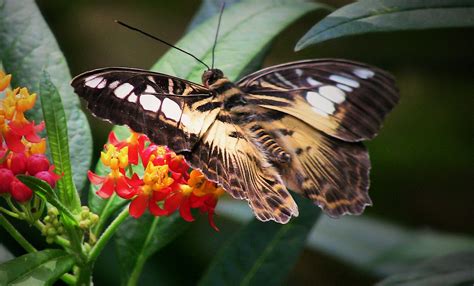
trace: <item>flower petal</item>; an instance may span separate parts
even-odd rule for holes
[[[102,186],[96,193],[96,194],[102,198],[106,199],[112,196],[112,195],[114,191],[114,186],[115,184],[113,179],[107,178]]]
[[[118,196],[119,196],[124,199],[130,199],[136,195],[137,191],[137,189],[135,188],[131,188],[128,184],[124,177],[120,177],[116,179],[115,184],[115,190]]]
[[[106,179],[106,177],[102,177],[96,174],[89,170],[87,174],[89,180],[92,184],[97,185],[104,183],[104,182]]]
[[[191,213],[191,208],[189,196],[185,196],[183,200],[182,201],[179,211],[182,218],[186,221],[190,222],[194,221],[194,219]]]
[[[129,213],[132,217],[136,218],[140,218],[138,217],[142,216],[146,209],[148,204],[148,196],[144,195],[138,195],[131,203],[129,209]]]

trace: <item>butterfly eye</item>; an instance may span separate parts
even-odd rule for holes
[[[221,70],[217,69],[212,69],[203,73],[202,80],[203,84],[207,87],[211,85],[217,81],[219,79],[224,77],[223,73]]]

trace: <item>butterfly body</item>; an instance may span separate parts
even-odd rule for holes
[[[216,182],[235,198],[247,200],[258,219],[285,223],[292,217],[298,215],[298,208],[288,190],[294,191],[312,200],[330,216],[335,217],[345,214],[360,214],[371,201],[368,195],[370,163],[366,149],[360,141],[371,139],[376,135],[386,114],[392,109],[398,100],[398,93],[392,77],[382,70],[362,64],[348,61],[331,59],[294,62],[261,70],[234,83],[225,77],[222,71],[214,68],[204,72],[201,85],[177,78],[153,72],[122,68],[111,68],[95,70],[78,76],[72,82],[76,92],[87,101],[89,109],[97,116],[118,124],[126,124],[136,131],[147,134],[154,143],[168,146],[176,152],[184,155],[192,167],[201,170],[208,179]]]

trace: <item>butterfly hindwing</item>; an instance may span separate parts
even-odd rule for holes
[[[286,188],[277,170],[269,161],[265,154],[258,147],[250,136],[250,130],[245,126],[240,126],[223,120],[227,116],[220,114],[194,149],[185,155],[187,159],[193,167],[198,168],[210,179],[218,183],[235,198],[246,199],[258,219],[263,221],[272,220],[285,224],[292,216],[298,216],[298,210],[296,204]]]
[[[331,136],[350,142],[364,140],[373,138],[379,130],[385,117],[398,101],[398,93],[392,76],[384,71],[377,68],[354,62],[341,60],[309,60],[280,65],[264,69],[245,77],[238,82],[239,87],[248,94],[247,98],[249,103],[259,105],[268,109],[280,111],[293,116],[322,131]]]
[[[290,115],[284,115],[279,119],[262,125],[276,140],[283,150],[291,155],[291,161],[286,164],[276,164],[283,179],[291,190],[301,194],[310,199],[323,209],[330,217],[338,217],[344,214],[360,214],[371,201],[368,195],[370,163],[367,150],[360,142],[345,142],[327,135]]]
[[[115,124],[125,124],[135,131],[147,134],[154,143],[162,145],[167,145],[177,152],[191,150],[194,145],[211,124],[219,111],[221,103],[217,102],[213,99],[209,90],[202,86],[180,79],[148,71],[125,68],[106,68],[88,72],[78,76],[72,81],[72,85],[77,93],[87,101],[87,105],[94,115],[107,120]]]

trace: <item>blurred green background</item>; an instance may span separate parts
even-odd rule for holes
[[[367,209],[363,216],[378,218],[414,229],[427,229],[474,236],[473,150],[473,120],[472,111],[474,91],[474,29],[441,29],[411,32],[379,33],[332,40],[295,53],[293,48],[298,39],[327,13],[317,12],[305,16],[287,29],[276,39],[264,66],[302,59],[332,57],[361,61],[386,69],[395,75],[401,91],[401,102],[387,119],[379,136],[368,144],[372,160],[371,187],[370,194],[375,205]],[[38,0],[39,5],[67,59],[73,76],[90,69],[108,66],[125,66],[148,69],[169,48],[116,25],[113,20],[118,19],[141,28],[170,42],[176,42],[185,32],[193,16],[199,7],[201,1],[123,1],[62,1]],[[238,229],[239,224],[218,216],[216,220],[222,232],[214,233],[203,217],[176,241],[151,258],[144,271],[142,285],[162,284],[193,285],[199,278],[220,245]],[[317,283],[321,285],[369,285],[380,279],[325,254],[307,249],[287,280],[287,285],[307,285]],[[97,264],[96,285],[115,284],[118,278],[113,246]],[[104,142],[110,126],[94,118],[90,118],[94,134],[96,157]],[[352,1],[321,1],[336,8]]]

